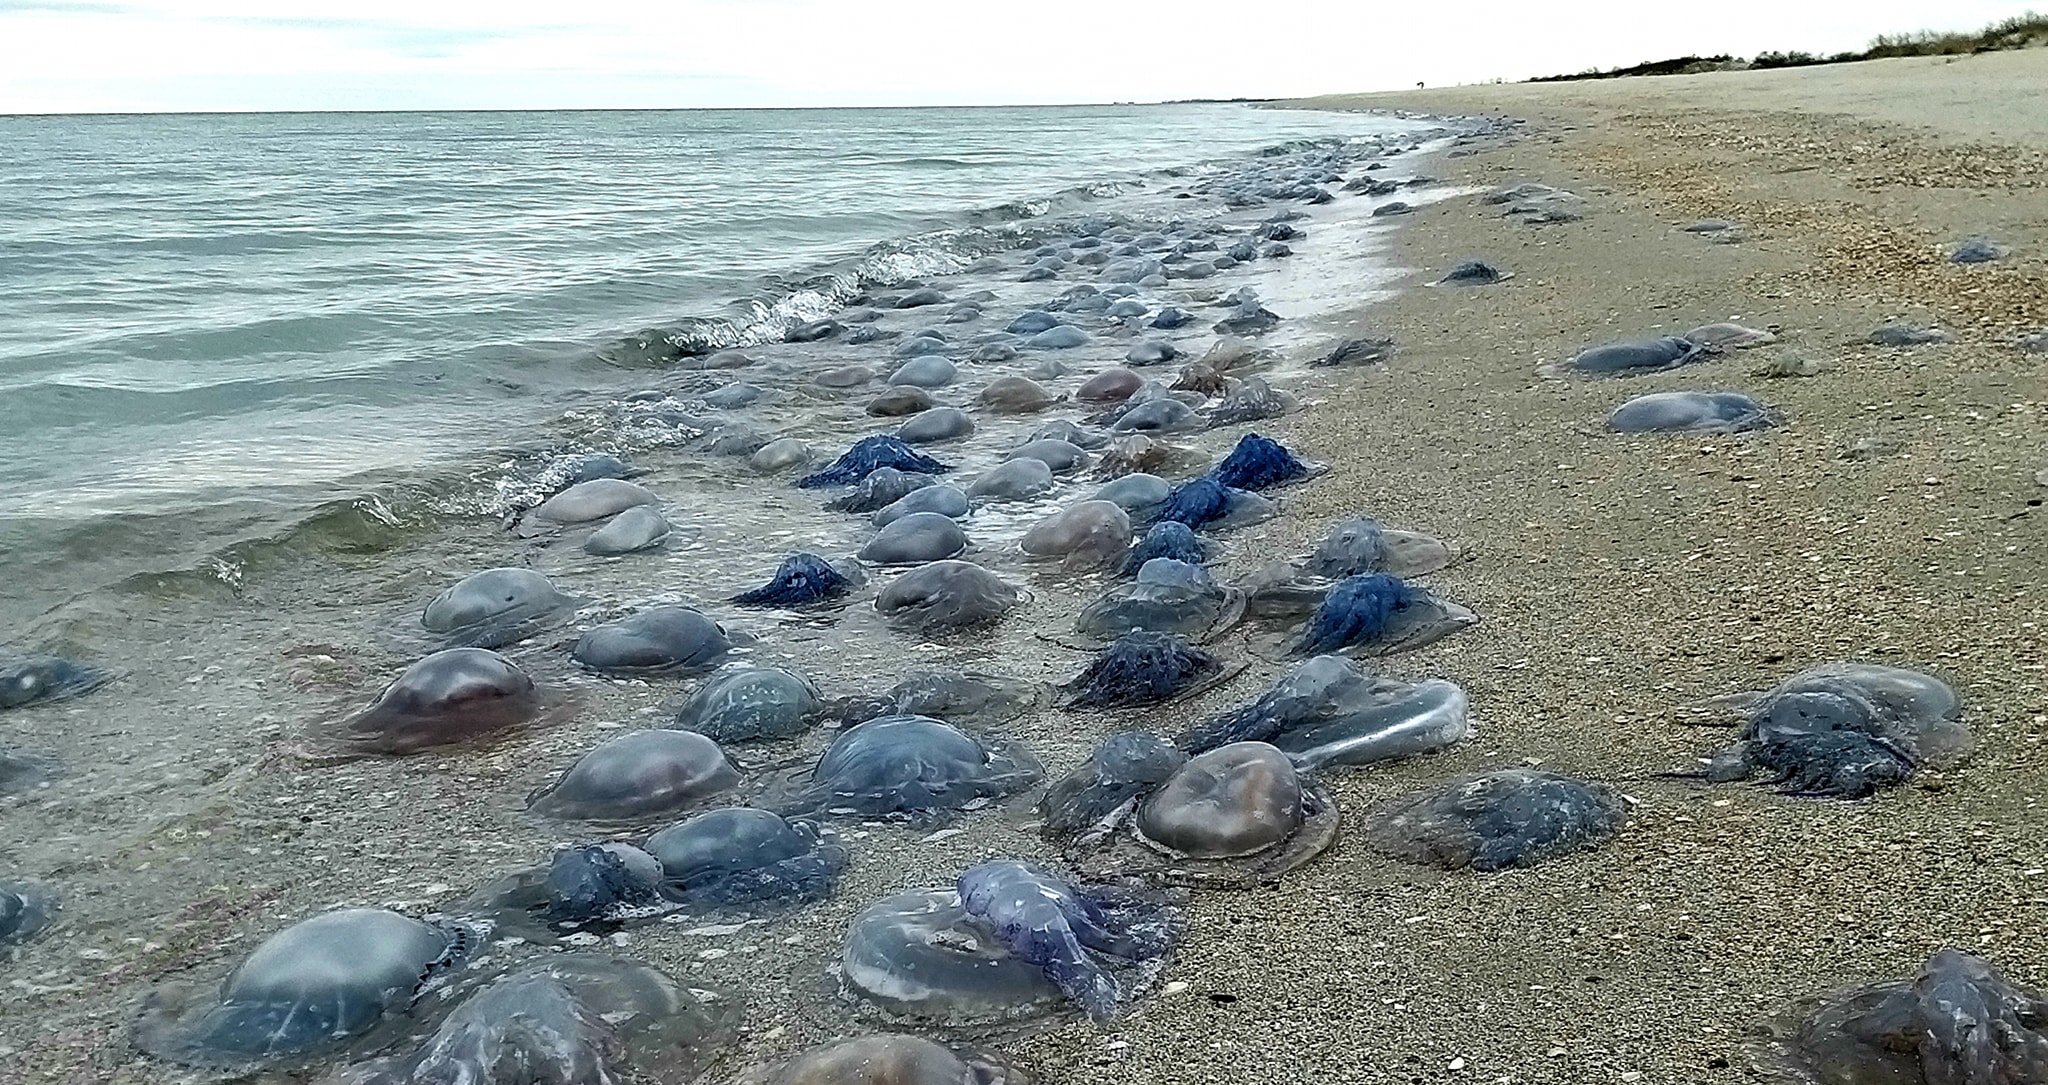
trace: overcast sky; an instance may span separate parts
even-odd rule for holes
[[[679,107],[1053,103],[1282,96],[1519,78],[1696,53],[1749,55],[1765,49],[1846,50],[1882,32],[1973,28],[2026,10],[2029,3],[1976,0],[1425,0],[1405,5],[1352,0],[1171,0],[880,0],[134,0],[0,0],[0,112],[203,110]]]

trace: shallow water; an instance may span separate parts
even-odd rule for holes
[[[16,639],[58,639],[119,672],[116,683],[84,699],[0,715],[4,745],[58,755],[67,771],[51,788],[1,803],[0,875],[36,877],[65,894],[61,925],[8,967],[15,997],[0,1001],[0,1077],[86,1064],[105,1081],[178,1081],[189,1075],[130,1057],[114,1021],[161,976],[209,980],[286,922],[338,903],[439,908],[579,837],[525,814],[525,797],[606,736],[667,721],[698,681],[602,680],[574,670],[566,653],[579,631],[649,604],[686,601],[758,640],[733,662],[798,668],[830,697],[885,688],[909,670],[947,664],[1055,682],[1086,658],[1068,647],[1075,612],[1108,583],[1024,560],[1015,542],[1031,524],[1101,486],[1091,469],[1063,477],[1040,499],[979,508],[963,522],[973,559],[1025,590],[1022,604],[991,631],[932,644],[887,627],[871,600],[899,570],[874,570],[846,605],[802,617],[726,606],[729,595],[761,584],[795,548],[841,559],[874,535],[867,516],[822,511],[836,491],[794,489],[794,471],[762,477],[738,458],[708,455],[703,431],[676,418],[755,425],[812,442],[822,463],[865,434],[893,431],[899,420],[867,417],[862,406],[881,385],[839,393],[812,386],[809,375],[853,362],[888,371],[895,342],[778,344],[763,325],[746,370],[618,369],[594,361],[592,343],[674,317],[679,279],[641,297],[592,288],[550,322],[543,301],[483,303],[488,276],[476,278],[466,305],[443,298],[448,339],[557,335],[560,351],[510,367],[483,345],[408,395],[427,337],[389,352],[374,391],[317,401],[382,458],[356,464],[326,451],[307,459],[349,469],[292,480],[132,488],[89,521],[6,517],[15,579],[44,577],[36,603],[9,602]],[[1042,181],[1047,211],[945,253],[917,276],[955,297],[989,290],[980,321],[942,325],[944,306],[884,313],[877,326],[897,332],[936,326],[962,344],[1096,275],[1071,266],[1054,282],[1017,282],[1039,238],[1103,215],[1135,234],[1174,219],[1224,224],[1239,237],[1279,210],[1307,211],[1295,254],[1141,292],[1198,316],[1167,337],[1196,357],[1214,342],[1220,295],[1249,284],[1284,320],[1256,343],[1273,353],[1257,372],[1306,401],[1353,371],[1304,369],[1333,335],[1317,318],[1368,301],[1399,273],[1377,255],[1398,220],[1371,219],[1369,197],[1229,209],[1211,194],[1172,195],[1247,166],[1201,129],[1261,146],[1307,130],[1389,135],[1384,176],[1407,177],[1423,124],[1176,106],[1163,110],[1058,111],[1041,126],[1088,118],[1176,135],[1155,145],[1138,141],[1045,165],[1012,142],[992,151],[978,199]],[[831,971],[848,918],[887,892],[940,881],[990,855],[1046,856],[1020,811],[1029,800],[953,822],[963,832],[856,823],[842,827],[854,865],[836,898],[794,915],[741,928],[671,921],[612,940],[676,973],[744,991],[750,1052],[775,1054],[854,1026]],[[538,726],[484,747],[338,764],[305,755],[304,740],[433,647],[417,621],[424,602],[469,572],[505,565],[537,568],[580,602],[543,634],[504,650],[563,703]],[[580,531],[506,530],[505,515],[538,498],[563,457],[583,448],[616,452],[640,466],[677,532],[665,550],[605,560],[583,553]],[[63,470],[125,478],[119,450],[170,447],[157,425],[205,430],[244,468],[268,464],[269,423],[320,430],[294,392],[229,413],[144,423],[123,443],[36,458],[48,489]],[[1059,396],[1122,357],[1134,337],[1095,316],[1076,315],[1091,344],[970,365],[936,399],[966,407],[985,383],[1057,359],[1067,372],[1041,381]],[[1068,399],[1035,416],[976,415],[975,437],[925,448],[963,480],[997,463],[1044,422],[1092,414]],[[1124,720],[1047,711],[996,727],[1063,774]],[[815,757],[831,736],[820,733],[730,751],[746,779],[735,799],[761,798],[787,768]],[[1247,426],[1167,437],[1199,454],[1176,478],[1227,452]],[[707,410],[700,395],[734,379],[772,393],[743,410]],[[289,385],[283,352],[266,362],[214,360],[213,373],[260,372]],[[1060,197],[1061,187],[1121,177],[1126,191]],[[669,121],[611,117],[645,144]],[[913,144],[927,138],[893,114],[870,122]],[[568,119],[544,117],[559,150],[578,139]],[[887,277],[872,270],[815,314]],[[999,256],[1002,271],[962,271],[982,251]],[[565,224],[554,244],[596,262]],[[510,247],[475,264],[544,260]],[[1222,536],[1228,562],[1249,567],[1271,555],[1240,553]],[[422,136],[421,156],[457,154]],[[660,207],[618,212],[646,225]],[[743,290],[746,273],[732,274],[721,299]],[[1417,204],[1442,194],[1424,187],[1402,195]],[[972,185],[944,189],[966,207]],[[840,245],[858,258],[867,235]],[[1171,382],[1175,366],[1144,371]]]

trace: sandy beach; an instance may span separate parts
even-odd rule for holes
[[[1522,139],[1461,149],[1435,165],[1444,183],[1475,187],[1538,181],[1582,192],[1591,206],[1585,221],[1535,228],[1504,219],[1472,195],[1421,209],[1395,250],[1419,285],[1469,257],[1498,262],[1517,278],[1484,290],[1408,289],[1330,333],[1393,335],[1398,359],[1308,415],[1294,437],[1343,480],[1311,489],[1286,522],[1298,528],[1356,508],[1466,545],[1472,560],[1434,577],[1434,587],[1485,615],[1476,631],[1396,662],[1395,671],[1450,676],[1470,689],[1478,738],[1450,754],[1336,779],[1347,815],[1456,771],[1532,762],[1619,782],[1638,805],[1624,837],[1606,850],[1510,875],[1436,877],[1363,852],[1353,841],[1270,892],[1202,897],[1177,973],[1194,986],[1145,1009],[1112,1047],[1033,1057],[1054,1081],[1709,1082],[1753,1081],[1742,1047],[1758,1017],[1806,995],[1911,972],[1938,947],[1969,948],[2035,986],[2048,981],[2042,631],[2048,354],[2020,352],[2011,339],[2048,322],[2048,159],[2037,151],[2048,75],[2048,51],[1751,73],[1475,88],[1316,100],[1315,107],[1507,114],[1527,120]],[[1688,706],[1835,658],[1927,668],[1959,687],[1981,748],[1969,767],[1862,802],[1829,802],[1660,778],[1725,739]],[[1560,383],[1534,373],[1587,344],[1726,320],[1779,327],[1783,343],[1655,377]],[[1785,413],[1785,426],[1743,438],[1621,438],[1600,432],[1606,411],[1642,391],[1742,389]],[[1939,324],[1959,337],[1954,345],[1901,351],[1866,345],[1872,327],[1894,318]],[[1943,247],[1977,233],[2001,239],[2015,255],[1985,267],[1947,264]],[[1741,223],[1743,241],[1716,245],[1676,227],[1712,215]],[[1819,364],[1816,377],[1768,379],[1755,371],[1784,354]],[[1846,450],[1869,436],[1896,443],[1896,452],[1853,461]]]
[[[1329,776],[1346,823],[1333,850],[1264,889],[1196,893],[1164,985],[1119,1019],[970,1038],[1048,1085],[1290,1082],[1719,1085],[1756,1080],[1747,1049],[1758,1021],[1797,1000],[1913,970],[1944,946],[1984,955],[2018,982],[2048,988],[2048,695],[2040,612],[2048,553],[2048,355],[2013,343],[2048,324],[2048,99],[2047,50],[1749,73],[1454,89],[1314,100],[1307,107],[1517,119],[1411,166],[1436,178],[1391,234],[1362,212],[1307,224],[1324,239],[1366,237],[1350,258],[1406,269],[1385,295],[1273,337],[1298,364],[1355,335],[1392,336],[1397,352],[1382,366],[1312,371],[1296,386],[1310,408],[1262,427],[1332,474],[1281,493],[1283,517],[1227,536],[1219,580],[1312,546],[1332,522],[1360,513],[1451,541],[1464,558],[1426,583],[1482,616],[1476,628],[1377,666],[1397,678],[1450,678],[1470,693],[1475,737],[1448,752]],[[217,595],[223,667],[190,655],[37,718],[45,732],[148,744],[154,820],[94,822],[123,795],[52,791],[21,850],[77,900],[72,920],[1,978],[0,1080],[157,1085],[194,1078],[134,1053],[124,1032],[135,1000],[161,978],[215,978],[264,935],[337,902],[440,909],[563,841],[524,817],[523,797],[621,722],[656,715],[667,693],[573,676],[586,703],[575,724],[462,756],[313,766],[292,752],[298,732],[376,689],[402,654],[362,643],[367,614],[397,627],[456,574],[505,561],[504,534],[457,524],[411,550],[339,552],[229,586],[170,579],[87,617],[167,657]],[[836,898],[771,926],[621,932],[607,946],[748,994],[746,1036],[709,1080],[726,1081],[747,1062],[889,1025],[840,1003],[827,975],[849,917],[881,896],[997,855],[1055,859],[1020,805],[964,820],[960,832],[846,824],[855,866]],[[1967,765],[1852,803],[1677,778],[1734,731],[1700,703],[1839,659],[1927,670],[1957,686],[1979,748]],[[1376,806],[1464,771],[1533,764],[1614,783],[1632,801],[1631,821],[1609,846],[1509,874],[1442,874],[1367,851],[1357,826]],[[1080,589],[1037,582],[1022,608],[986,639],[938,647],[885,635],[871,614],[852,636],[779,629],[758,659],[813,669],[836,693],[921,665],[1003,665],[1034,681],[1070,673],[1077,655],[1038,633],[1070,624]],[[1537,372],[1588,345],[1728,320],[1776,329],[1780,342],[1649,377],[1557,380]],[[1647,391],[1743,390],[1783,414],[1781,426],[1742,436],[1613,436],[1602,424],[1616,404]],[[1263,690],[1282,663],[1257,657],[1243,679],[1191,701],[1110,721],[1048,711],[1013,725],[1056,774],[1075,767],[1103,733],[1140,723],[1164,735]],[[1481,200],[1487,189],[1529,181],[1584,196],[1582,220],[1529,226]],[[735,574],[679,549],[660,572],[662,586],[706,600]],[[1895,319],[1947,328],[1956,342],[1901,350],[1870,345],[1870,330]],[[797,544],[817,494],[773,487],[774,545]],[[1482,289],[1425,285],[1468,258],[1514,272]],[[2012,250],[1989,265],[1950,264],[1948,246],[1981,234]],[[330,598],[319,565],[350,571],[388,561],[380,580]],[[702,486],[743,486],[694,467],[679,453],[665,465]],[[162,735],[157,705],[191,718],[194,737]],[[1713,239],[1679,227],[1710,216],[1738,226]],[[1271,643],[1235,641],[1233,654],[1278,653]]]

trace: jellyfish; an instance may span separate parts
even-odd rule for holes
[[[694,731],[651,729],[624,732],[592,748],[554,780],[530,796],[528,808],[543,817],[600,823],[629,824],[672,815],[730,790],[740,782],[738,772],[715,741]]]
[[[371,753],[408,754],[436,746],[467,742],[493,736],[534,719],[543,709],[543,700],[533,681],[517,666],[500,654],[483,648],[453,648],[437,652],[412,664],[386,687],[371,704],[332,726],[330,737],[345,748]]]
[[[798,609],[828,602],[852,590],[859,582],[819,556],[799,551],[786,557],[765,585],[733,596],[730,601],[739,606],[754,608]]]
[[[1740,433],[1766,428],[1779,422],[1776,413],[1745,394],[1733,392],[1672,391],[1648,394],[1631,399],[1611,412],[1607,420],[1608,428],[1619,433]]]
[[[1300,769],[1315,770],[1334,765],[1359,765],[1407,757],[1442,749],[1463,740],[1469,732],[1466,695],[1457,685],[1436,678],[1416,683],[1374,677],[1343,656],[1318,655],[1293,666],[1272,688],[1247,705],[1200,720],[1181,737],[1180,746],[1196,754],[1240,741],[1266,741],[1289,755]]]
[[[1058,398],[1036,382],[1025,377],[1013,375],[999,378],[988,384],[977,397],[977,402],[993,413],[1002,414],[1036,413],[1056,402]]]
[[[1907,781],[1922,767],[1941,769],[1959,764],[1969,756],[1974,740],[1960,720],[1960,702],[1953,688],[1930,675],[1900,668],[1844,662],[1819,665],[1802,671],[1768,692],[1733,695],[1716,703],[1744,711],[1748,719],[1738,741],[1703,760],[1703,775],[1714,783],[1741,780],[1763,771],[1774,774],[1770,782],[1790,794],[1859,799]]]
[[[646,842],[646,850],[660,863],[664,898],[690,908],[706,909],[755,908],[789,908],[825,898],[837,883],[848,862],[847,850],[826,838],[814,823],[750,807],[731,807],[699,813],[653,834]]]
[[[1018,592],[994,574],[968,561],[944,560],[928,563],[901,575],[884,587],[875,600],[876,609],[895,624],[928,635],[944,634],[994,622],[1019,602]]]
[[[1380,572],[1402,577],[1419,576],[1445,568],[1455,556],[1451,548],[1439,540],[1416,532],[1386,528],[1370,516],[1358,516],[1334,525],[1302,567],[1302,571],[1313,576],[1338,579],[1363,573]]]
[[[936,512],[915,512],[891,521],[858,554],[863,561],[884,565],[920,564],[955,557],[968,547],[968,537],[953,518]]]
[[[1297,401],[1285,392],[1272,388],[1262,377],[1250,377],[1230,389],[1221,400],[1207,410],[1210,426],[1217,427],[1274,418],[1294,410],[1298,405]]]
[[[1154,517],[1156,521],[1177,521],[1198,531],[1213,527],[1235,527],[1258,522],[1276,514],[1271,502],[1255,493],[1231,487],[1211,476],[1202,476],[1182,484],[1174,489]]]
[[[949,470],[948,466],[917,452],[902,441],[888,436],[877,435],[860,439],[828,467],[799,479],[795,485],[805,489],[855,485],[879,467],[891,467],[901,471],[926,474],[939,474]]]
[[[1063,708],[1121,708],[1157,705],[1207,689],[1239,669],[1171,633],[1134,630],[1119,637],[1093,659],[1081,672],[1060,687],[1067,692]]]
[[[1587,348],[1566,361],[1564,368],[1573,372],[1597,375],[1623,375],[1667,370],[1702,360],[1710,356],[1714,349],[1676,336],[1665,336],[1660,338],[1614,342]]]
[[[1095,1021],[1111,1018],[1132,993],[1116,974],[1150,958],[1162,958],[1176,936],[1171,918],[1160,908],[1132,907],[1128,897],[1119,908],[1104,897],[1031,864],[1014,860],[983,862],[963,872],[955,882],[960,908],[1018,958],[1035,966]]]
[[[1174,633],[1200,642],[1215,638],[1242,617],[1245,596],[1236,590],[1217,585],[1202,566],[1167,558],[1147,560],[1131,583],[1116,587],[1083,608],[1075,627],[1086,635],[1108,642],[1132,630]]]
[[[916,490],[934,484],[936,480],[931,475],[899,470],[892,467],[880,467],[864,476],[852,491],[826,504],[828,510],[851,513],[871,513],[890,505]]]
[[[690,697],[678,713],[673,727],[700,733],[721,744],[792,737],[800,733],[818,718],[821,708],[818,691],[806,677],[781,668],[747,667],[715,675]]]
[[[991,1058],[970,1052],[956,1052],[938,1043],[916,1036],[887,1033],[861,1037],[809,1051],[784,1063],[756,1068],[740,1080],[743,1085],[1031,1085],[1029,1077]]]
[[[957,519],[965,518],[972,511],[968,496],[957,487],[950,485],[935,485],[913,491],[897,501],[875,512],[871,517],[871,523],[877,527],[885,527],[902,517],[921,512],[935,513]]]
[[[1046,834],[1057,838],[1107,830],[1128,813],[1136,799],[1156,789],[1188,761],[1187,754],[1146,730],[1117,733],[1100,743],[1084,766],[1052,783],[1038,804]]]
[[[573,661],[590,670],[612,676],[661,676],[698,673],[718,665],[734,647],[737,639],[715,621],[694,608],[683,606],[662,606],[646,609],[614,622],[591,629],[581,636],[570,653]]]
[[[987,725],[1011,721],[1041,708],[1045,691],[1038,684],[982,672],[942,669],[914,671],[883,693],[846,698],[835,706],[843,723],[850,725],[889,715],[918,715],[931,717],[957,724],[972,723]]]
[[[809,771],[807,783],[792,800],[791,810],[800,813],[900,816],[915,822],[927,822],[1010,795],[1036,784],[1042,773],[1036,760],[1019,745],[985,742],[945,722],[924,716],[902,715],[869,720],[840,734]]]
[[[1035,524],[1021,539],[1020,547],[1025,554],[1037,558],[1062,558],[1067,568],[1088,569],[1119,564],[1131,542],[1131,523],[1129,515],[1122,507],[1110,501],[1091,500],[1078,503]]]
[[[1163,558],[1190,565],[1200,565],[1207,558],[1205,545],[1193,529],[1178,521],[1163,521],[1154,524],[1130,551],[1124,563],[1123,575],[1134,576],[1150,561],[1156,558]]]
[[[1035,438],[1007,455],[1007,460],[1034,459],[1043,463],[1056,475],[1069,473],[1085,466],[1089,458],[1087,452],[1078,445],[1061,437]]]
[[[1371,655],[1386,655],[1422,648],[1477,622],[1477,616],[1462,606],[1435,598],[1430,592],[1386,573],[1368,573],[1346,577],[1332,586],[1309,620],[1294,650],[1297,655],[1306,656],[1353,649]]]
[[[26,655],[0,649],[0,709],[66,700],[95,691],[112,680],[110,672],[51,655]]]
[[[534,509],[532,515],[538,519],[560,524],[577,524],[609,519],[632,507],[658,504],[659,498],[645,487],[619,478],[595,478],[577,483],[550,498]]]
[[[1209,473],[1209,477],[1225,488],[1249,491],[1258,491],[1311,476],[1314,468],[1298,459],[1280,443],[1253,433],[1244,435],[1229,454]]]
[[[422,626],[449,647],[497,648],[520,641],[538,631],[548,618],[571,605],[573,600],[557,591],[547,578],[529,569],[493,568],[470,575],[436,596],[422,612]]]
[[[1366,838],[1375,849],[1413,863],[1486,872],[1531,866],[1551,858],[1599,847],[1617,834],[1628,816],[1622,795],[1610,786],[1544,770],[1515,768],[1459,776],[1440,788],[1412,794],[1381,809],[1368,819]]]
[[[968,497],[996,501],[1027,500],[1041,495],[1051,490],[1054,484],[1053,470],[1042,461],[1034,458],[1008,460],[979,475],[967,490]]]
[[[51,922],[58,903],[54,894],[37,884],[22,882],[0,882],[0,952],[23,945],[45,931]]]

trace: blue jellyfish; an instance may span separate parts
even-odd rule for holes
[[[732,596],[731,602],[742,607],[795,609],[827,602],[851,590],[856,584],[820,556],[799,551],[785,558],[766,585]]]
[[[1259,491],[1308,476],[1312,469],[1279,443],[1256,433],[1249,433],[1244,435],[1230,453],[1209,473],[1209,477],[1223,486],[1248,491]]]
[[[875,435],[861,439],[829,466],[797,480],[796,487],[808,489],[855,485],[877,468],[890,467],[905,472],[936,474],[950,470],[947,466],[918,452],[897,438],[884,435]]]

